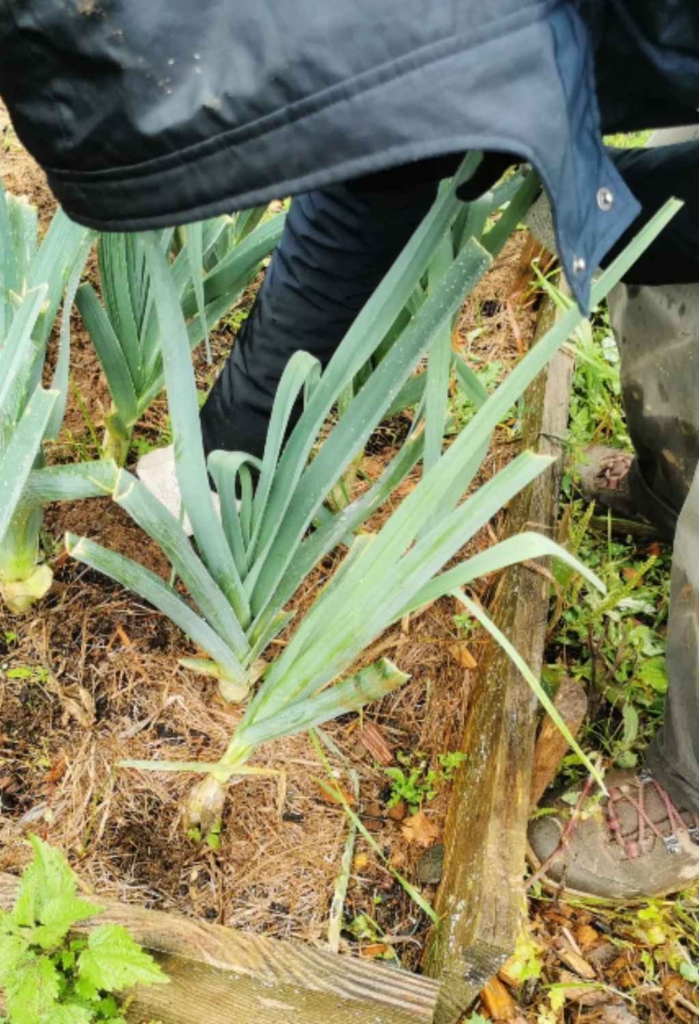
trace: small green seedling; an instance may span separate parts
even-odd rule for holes
[[[136,985],[164,984],[169,980],[152,958],[132,938],[123,926],[107,924],[97,928],[86,938],[69,938],[69,932],[76,923],[98,915],[103,909],[77,896],[77,878],[62,854],[35,836],[30,836],[34,857],[22,876],[16,902],[12,912],[0,912],[0,989],[4,993],[7,1016],[0,1019],[3,1024],[88,1024],[95,1021],[110,1021],[114,1024],[127,1024],[114,994]]]
[[[49,674],[48,670],[41,666],[32,666],[20,665],[6,670],[5,674],[8,679],[26,680],[29,683],[39,684],[44,683],[48,680]]]
[[[386,936],[379,924],[367,913],[358,913],[353,920],[345,924],[345,930],[358,940],[376,946],[383,946],[383,952],[375,952],[374,959],[391,960],[397,960],[396,950],[386,942]]]
[[[457,767],[467,758],[464,753],[456,751],[439,755],[439,768],[430,768],[428,759],[424,753],[416,752],[407,753],[399,751],[396,756],[400,767],[389,767],[384,770],[391,783],[391,793],[387,806],[394,807],[402,800],[407,804],[411,814],[417,813],[423,803],[433,800],[442,784],[452,782]]]
[[[219,819],[207,833],[203,833],[201,828],[198,825],[188,829],[186,833],[188,838],[191,841],[198,844],[204,842],[213,850],[219,850],[221,845],[221,839],[222,823]]]

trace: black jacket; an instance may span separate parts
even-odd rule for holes
[[[593,269],[638,213],[639,206],[604,151],[601,131],[695,122],[699,103],[699,3],[691,0],[256,0],[0,0],[0,89],[23,143],[45,168],[55,194],[73,218],[102,230],[140,229],[198,219],[422,159],[476,148],[517,153],[535,165],[552,197],[562,260],[578,297],[585,302]]]

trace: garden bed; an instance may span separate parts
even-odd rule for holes
[[[173,624],[111,582],[62,556],[60,538],[65,530],[97,538],[109,547],[132,555],[164,577],[168,566],[160,552],[110,500],[94,500],[50,510],[46,520],[48,536],[55,540],[56,581],[48,599],[25,618],[4,620],[0,629],[0,667],[3,674],[0,777],[3,817],[0,827],[0,870],[15,873],[28,857],[23,837],[34,830],[65,851],[83,880],[102,897],[278,938],[299,940],[320,949],[326,944],[329,912],[349,829],[345,811],[323,789],[324,769],[307,736],[285,739],[260,751],[253,764],[284,771],[273,779],[243,778],[229,795],[220,839],[208,846],[183,832],[178,804],[190,781],[187,777],[119,770],[114,765],[122,758],[214,760],[241,714],[221,701],[214,686],[178,667],[178,659],[193,651]],[[380,859],[360,837],[356,845],[344,917],[343,948],[415,970],[423,963],[430,922],[397,881],[391,867],[415,882],[419,857],[442,838],[451,794],[449,762],[440,766],[440,756],[461,751],[464,726],[488,645],[478,633],[466,639],[455,624],[453,603],[447,598],[385,633],[363,657],[367,662],[385,652],[412,678],[407,686],[369,709],[362,722],[354,715],[326,727],[335,776],[350,795],[357,775],[356,811],[384,854]],[[519,232],[462,310],[453,343],[496,380],[526,350],[535,332],[537,299],[526,296],[532,252],[528,236]],[[66,425],[50,456],[55,460],[94,457],[108,403],[92,348],[76,314],[73,325],[73,379]],[[29,191],[33,202],[50,215],[52,203],[38,172],[11,136],[0,161],[0,171],[14,192]],[[374,479],[395,452],[406,424],[400,416],[371,438],[361,469]],[[521,450],[521,425],[515,419],[499,427],[477,483],[489,477]],[[214,368],[197,359],[199,385],[210,383],[229,348],[236,323],[253,298],[253,288],[213,337]],[[167,442],[166,404],[157,402],[137,431],[136,451]],[[390,761],[407,773],[418,767],[416,806],[391,805]],[[330,558],[307,582],[293,606],[301,608],[332,573],[337,562]],[[470,548],[484,548],[504,534],[500,518],[480,533]],[[415,981],[423,1012],[435,993],[434,985]],[[487,603],[495,581],[484,580],[477,596]],[[455,401],[451,410],[457,421],[470,411]],[[415,481],[408,480],[397,501]]]

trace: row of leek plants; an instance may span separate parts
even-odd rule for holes
[[[97,240],[103,307],[90,283],[80,283],[95,234],[73,223],[59,209],[40,243],[37,210],[25,200],[5,193],[0,183],[0,600],[14,613],[22,613],[49,591],[53,572],[42,556],[40,539],[45,503],[103,496],[115,485],[116,462],[125,460],[134,424],[164,386],[162,350],[142,238],[138,235],[104,235]],[[208,336],[208,331],[233,305],[280,238],[283,214],[265,220],[266,206],[159,234],[159,245],[172,261],[171,271],[192,349]],[[71,310],[77,301],[102,362],[113,405],[107,418],[103,460],[48,468],[44,463],[44,444],[57,438],[64,417],[69,383]],[[62,301],[56,360],[50,388],[41,387],[49,337],[57,322]]]
[[[111,398],[111,408],[105,419],[103,454],[123,466],[129,453],[134,426],[164,387],[163,358],[159,323],[155,310],[151,280],[142,234],[101,234],[98,244],[98,261],[102,302],[92,284],[84,283],[77,292],[77,304],[100,361]],[[224,216],[182,228],[164,230],[158,234],[158,245],[170,262],[177,303],[188,323],[189,346],[193,349],[204,342],[210,362],[209,331],[241,296],[279,240],[286,214],[278,213],[265,220],[266,206],[232,216]]]
[[[41,559],[40,540],[43,505],[52,500],[64,500],[104,493],[92,478],[101,474],[104,483],[109,467],[101,462],[51,469],[43,465],[43,442],[55,438],[62,422],[68,390],[70,309],[92,241],[92,233],[68,220],[59,210],[40,245],[37,212],[25,199],[6,195],[0,183],[0,598],[13,612],[22,612],[47,592],[52,582],[52,571]],[[42,386],[46,348],[65,293],[54,374],[49,389]]]

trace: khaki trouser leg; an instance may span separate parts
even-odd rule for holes
[[[668,692],[665,723],[648,750],[647,766],[681,805],[699,812],[699,473],[696,466],[699,459],[699,284],[649,288],[619,286],[610,297],[610,315],[621,353],[622,385],[630,434],[637,454],[632,485],[644,512],[670,526],[675,515],[679,513],[675,534],[667,654]]]

